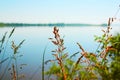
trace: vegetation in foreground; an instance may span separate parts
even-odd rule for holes
[[[49,38],[54,45],[58,47],[56,49],[52,51],[54,53],[52,54],[55,58],[56,59],[46,61],[46,63],[51,62],[52,64],[52,65],[49,69],[49,70],[45,72],[45,75],[49,75],[48,80],[50,79],[61,80],[99,80],[97,79],[104,80],[108,80],[106,79],[113,80],[119,80],[120,78],[120,43],[120,34],[115,35],[117,36],[112,36],[112,34],[110,34],[110,30],[113,29],[110,27],[111,23],[115,20],[113,18],[109,18],[108,25],[108,26],[106,30],[102,30],[103,34],[104,35],[99,36],[95,36],[95,42],[96,40],[99,44],[95,52],[91,52],[85,51],[83,47],[77,41],[77,44],[81,52],[78,52],[70,56],[65,52],[64,39],[62,39],[59,33],[59,29],[56,28],[58,27],[54,27],[53,34],[54,34],[54,38]],[[75,56],[77,55],[80,57],[76,60],[78,61],[76,61],[71,58]],[[54,76],[54,78],[51,77]]]

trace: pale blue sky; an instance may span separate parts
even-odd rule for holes
[[[0,22],[21,22],[44,23],[64,22],[67,23],[106,23],[108,18],[111,17],[113,17],[119,7],[120,1],[120,0],[0,0]],[[118,17],[120,17],[119,14]]]

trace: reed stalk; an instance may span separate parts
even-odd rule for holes
[[[42,80],[44,80],[44,71],[45,73],[44,68],[44,61],[46,50],[47,46],[46,46],[43,53],[42,62]]]

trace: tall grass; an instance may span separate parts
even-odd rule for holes
[[[44,67],[45,59],[44,60],[45,56],[47,46],[46,46],[43,53],[43,55],[42,59],[43,57],[42,62],[42,80],[44,80],[44,75],[45,69],[44,71],[45,67],[44,69],[45,65]]]
[[[0,80],[2,80],[7,79],[4,77],[8,74],[8,70],[14,70],[10,72],[12,73],[12,79],[15,80],[19,80],[18,75],[18,66],[17,62],[18,54],[17,55],[18,51],[18,50],[21,46],[25,40],[21,41],[17,46],[14,42],[13,40],[11,45],[13,52],[13,54],[11,55],[6,57],[5,54],[7,55],[8,53],[7,54],[7,49],[9,45],[7,44],[11,41],[9,41],[15,30],[15,28],[13,28],[11,32],[9,32],[11,33],[7,35],[7,32],[5,33],[0,41],[1,45],[0,43],[0,54],[1,52],[0,56],[2,56],[0,62]],[[5,64],[6,65],[3,69],[2,65]],[[9,68],[11,66],[10,65],[13,67]],[[7,63],[4,62],[7,61]],[[12,66],[11,64],[12,63]]]
[[[1,42],[0,51],[2,55],[1,61],[4,60],[2,61],[8,60],[6,59],[8,58],[4,59],[4,55],[6,54],[6,51],[8,44],[9,41],[14,32],[15,28],[14,27],[7,38],[7,32],[4,33],[6,34],[4,34],[2,39]],[[0,68],[1,70],[2,65],[1,63]]]
[[[13,33],[15,29],[14,27],[7,38],[7,33],[6,31],[1,40],[1,44],[0,49],[1,55],[0,56],[3,56],[1,58],[0,71],[2,71],[1,69],[3,64],[3,62],[7,61],[10,57],[8,57],[4,59],[4,55],[6,54],[6,48],[7,50],[9,40],[13,34]],[[7,63],[4,71],[2,75],[2,72],[1,73],[0,80],[3,78],[6,73],[7,70],[11,61],[10,59],[8,63],[8,65]]]

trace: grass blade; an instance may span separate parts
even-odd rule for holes
[[[44,59],[47,46],[46,46],[43,53],[42,65],[42,80],[44,80]]]
[[[7,58],[1,61],[0,60],[0,64],[1,64],[9,59],[9,57],[7,57]]]
[[[1,42],[1,46],[0,47],[2,47],[4,42],[5,42],[5,40],[7,32],[4,33],[6,34],[4,34],[2,39]]]
[[[15,28],[13,28],[9,36],[9,38],[10,38],[15,30]]]

